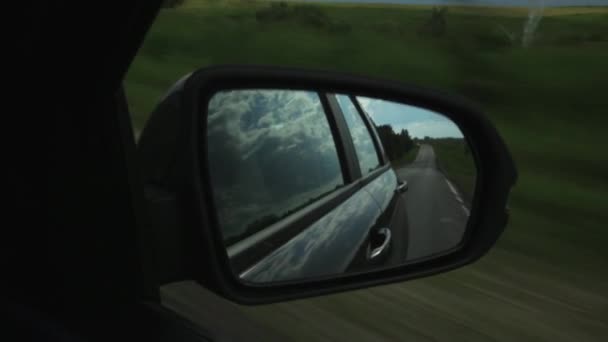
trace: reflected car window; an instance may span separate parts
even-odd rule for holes
[[[273,90],[240,90],[217,93],[210,101],[208,111],[208,163],[214,199],[219,221],[226,244],[232,244],[268,226],[344,184],[337,152],[332,134],[318,94],[313,92]]]
[[[369,131],[358,111],[348,95],[336,95],[337,100],[342,111],[353,141],[362,175],[365,176],[380,166],[379,158]]]

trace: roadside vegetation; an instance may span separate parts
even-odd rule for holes
[[[386,155],[391,163],[393,168],[396,168],[404,166],[414,161],[417,155],[418,147],[410,136],[407,130],[403,129],[399,132],[394,132],[392,125],[380,125],[375,127],[380,139]]]
[[[398,158],[393,161],[391,161],[393,168],[399,168],[405,166],[414,162],[418,154],[419,146],[415,145],[412,147],[406,152]]]
[[[438,167],[458,190],[469,207],[474,193],[477,172],[475,163],[470,150],[465,140],[456,138],[443,138],[439,139],[427,139],[422,142],[432,146],[435,153]]]
[[[246,1],[188,1],[175,8],[161,11],[128,74],[126,86],[136,132],[141,130],[150,112],[168,88],[180,77],[200,67],[230,63],[271,64],[337,70],[402,81],[445,90],[470,98],[491,118],[513,153],[519,172],[519,181],[510,198],[510,223],[495,249],[485,258],[469,268],[422,280],[304,301],[242,309],[254,319],[293,340],[401,340],[599,341],[608,336],[608,210],[608,159],[606,133],[608,117],[608,8],[578,8],[548,9],[529,47],[522,47],[520,34],[528,13],[522,9],[450,7],[443,14],[425,6],[278,3]],[[455,177],[465,171],[451,170],[452,164],[443,152],[452,147],[440,145],[435,148],[444,168]]]

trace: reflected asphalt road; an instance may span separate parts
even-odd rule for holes
[[[395,170],[400,179],[408,182],[409,189],[406,193],[405,204],[409,221],[408,247],[406,257],[408,261],[444,251],[457,245],[463,236],[468,218],[468,208],[463,202],[457,190],[437,168],[436,157],[431,145],[421,145],[415,161],[404,167]]]

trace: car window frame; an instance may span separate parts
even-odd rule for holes
[[[327,96],[336,117],[336,121],[339,122],[341,136],[345,141],[346,149],[349,167],[354,169],[353,174],[357,176],[356,181],[362,186],[366,185],[377,178],[390,168],[390,164],[385,154],[382,144],[370,118],[365,113],[354,95],[346,95],[353,104],[358,114],[362,119],[367,130],[372,140],[379,162],[379,166],[371,172],[365,175],[362,174],[356,153],[353,140],[346,122],[345,116],[339,104],[336,96],[343,94],[328,93]]]
[[[375,128],[376,126],[372,119],[365,110],[364,110],[357,97],[351,94],[350,98],[353,103],[361,116],[362,116],[364,122],[368,129],[371,133],[372,137],[381,165],[385,165],[390,163],[390,162],[386,154],[380,138]]]

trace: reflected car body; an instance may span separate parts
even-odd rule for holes
[[[367,257],[370,235],[376,230],[389,226],[394,214],[394,207],[399,198],[395,190],[397,186],[396,178],[392,169],[386,169],[368,184],[362,187],[346,200],[292,239],[267,256],[240,275],[242,279],[257,282],[265,282],[281,280],[296,279],[343,273],[347,270],[357,271],[372,263]],[[403,227],[393,227],[398,230]]]
[[[373,141],[381,163],[378,168],[365,176],[361,176],[361,172],[343,186],[283,219],[252,235],[227,247],[233,268],[242,280],[256,283],[292,280],[333,275],[348,272],[362,271],[369,267],[381,265],[395,258],[404,258],[407,248],[407,218],[402,192],[404,188],[389,163],[379,138],[370,119],[357,103],[357,110],[365,122]],[[330,105],[331,115],[338,116],[338,124],[342,115],[340,107]],[[330,104],[335,103],[335,95],[324,94]],[[348,146],[353,141],[342,141],[343,145]],[[388,227],[389,236],[385,235]]]

